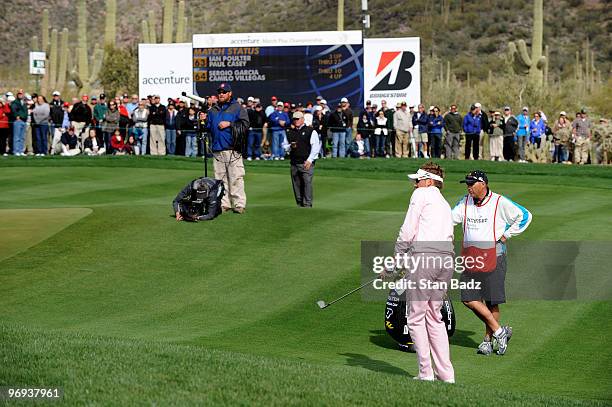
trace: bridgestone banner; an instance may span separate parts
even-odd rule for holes
[[[364,69],[365,99],[379,106],[382,100],[386,100],[388,106],[394,106],[399,102],[405,102],[409,105],[419,105],[421,96],[420,87],[420,42],[418,37],[412,38],[372,39],[364,39]]]
[[[160,94],[162,104],[167,104],[167,98],[176,98],[181,96],[181,92],[192,93],[192,71],[191,67],[192,49],[191,43],[178,43],[176,44],[139,44],[138,48],[139,68],[139,96],[142,98],[149,95]]]
[[[348,98],[352,106],[356,108],[363,103],[363,52],[361,31],[343,31],[341,32],[288,32],[232,34],[202,34],[193,36],[193,63],[194,93],[202,97],[216,92],[216,86],[223,81],[231,83],[234,95],[245,99],[249,96],[260,97],[264,106],[269,103],[271,96],[275,96],[283,102],[314,102],[319,95],[326,99],[330,105],[337,103],[344,97]]]

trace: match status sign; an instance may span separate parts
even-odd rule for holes
[[[30,74],[37,75],[45,75],[46,59],[46,52],[35,52],[33,51],[29,53],[30,59]]]
[[[327,100],[329,104],[337,103],[343,97],[347,97],[353,106],[359,106],[363,100],[363,45],[360,31],[342,31],[338,32],[295,32],[228,34],[199,34],[193,36],[193,67],[194,93],[200,96],[205,96],[215,92],[218,84],[222,82],[231,82],[235,96],[245,97],[249,96],[260,97],[263,104],[267,104],[272,95],[285,102],[299,102],[314,101],[320,95]]]
[[[381,100],[386,100],[389,106],[394,106],[399,102],[405,102],[409,105],[419,105],[421,96],[420,81],[420,42],[418,37],[410,38],[376,39],[364,39],[364,72],[365,98],[380,106]]]

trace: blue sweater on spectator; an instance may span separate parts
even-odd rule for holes
[[[436,118],[433,114],[429,118],[429,133],[434,134],[441,134],[445,124],[443,117],[439,114]]]
[[[427,133],[428,128],[428,114],[424,112],[423,113],[415,112],[413,115],[412,120],[413,126],[417,126],[418,124],[418,132],[421,133]]]
[[[481,115],[474,115],[471,111],[464,117],[463,124],[463,129],[466,134],[479,134],[481,130]]]
[[[529,133],[530,119],[528,115],[520,114],[522,115],[516,116],[518,123],[518,128],[516,134],[518,136],[527,136]]]
[[[532,142],[533,143],[535,139],[539,139],[543,136],[545,135],[546,126],[543,120],[541,118],[537,123],[535,119],[533,119],[530,123],[529,127],[530,135],[530,142]]]
[[[288,114],[283,111],[280,111],[276,110],[269,115],[270,127],[272,131],[284,130],[290,123],[290,119],[288,115]],[[280,120],[284,120],[285,124],[284,126],[281,126],[279,122]]]

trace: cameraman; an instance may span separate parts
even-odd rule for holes
[[[233,97],[231,85],[225,81],[217,87],[218,103],[209,108],[206,129],[211,132],[212,140],[211,148],[214,156],[214,168],[215,178],[222,180],[228,193],[222,200],[222,211],[232,210],[236,213],[240,214],[244,213],[246,205],[246,197],[244,189],[244,177],[245,173],[242,155],[249,127],[249,121],[247,112]]]
[[[218,216],[221,212],[220,203],[220,199],[224,194],[224,187],[222,181],[204,177],[200,177],[192,181],[183,188],[174,199],[173,204],[174,213],[177,221],[185,220],[192,221],[199,221],[210,220]]]

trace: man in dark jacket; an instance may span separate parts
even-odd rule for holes
[[[450,106],[450,110],[444,117],[446,135],[445,140],[445,159],[459,159],[460,135],[462,128],[462,122],[463,118],[457,110],[457,106],[454,104]]]
[[[345,143],[346,139],[346,130],[348,119],[340,104],[338,104],[335,111],[329,115],[328,122],[328,128],[330,129],[332,136],[332,157],[338,157],[342,158],[345,157],[347,147]]]
[[[294,112],[292,116],[292,126],[287,132],[287,141],[283,143],[283,147],[290,152],[292,185],[296,202],[298,206],[305,207],[312,207],[313,194],[312,193],[312,180],[314,173],[314,164],[320,150],[320,144],[319,137],[316,130],[304,124],[304,116],[302,112]]]
[[[207,129],[211,133],[212,143],[211,149],[213,153],[215,178],[222,180],[228,193],[222,198],[222,207],[224,211],[232,210],[240,214],[244,213],[246,206],[246,195],[244,189],[244,180],[245,170],[242,156],[248,135],[249,121],[247,111],[233,97],[232,86],[228,83],[224,82],[217,87],[218,103],[210,108],[208,112]]]
[[[267,127],[267,118],[261,104],[257,103],[253,107],[248,109],[248,113],[250,125],[248,138],[247,151],[247,160],[251,161],[254,157],[258,161],[261,157],[261,147],[264,127]]]
[[[151,155],[166,155],[165,135],[165,125],[167,110],[165,106],[160,103],[160,95],[155,95],[153,99],[153,103],[149,108],[149,123],[150,131],[149,129],[150,147],[149,145]]]
[[[223,181],[204,177],[193,180],[188,184],[178,193],[173,202],[173,208],[176,220],[197,221],[211,220],[218,216],[221,212],[221,200],[225,192]]]
[[[75,133],[79,139],[85,139],[86,135],[85,131],[87,126],[91,124],[93,115],[92,114],[92,110],[88,103],[89,98],[88,95],[84,94],[79,102],[74,104],[70,113],[69,116],[72,125],[75,129]]]
[[[428,125],[428,115],[423,104],[418,104],[418,111],[413,114],[412,120],[413,126],[418,128],[415,136],[418,150],[421,154],[417,154],[417,157],[421,156],[425,158],[429,158],[428,153],[428,137],[427,133]]]
[[[514,115],[512,115],[511,107],[507,106],[504,108],[503,127],[503,155],[505,160],[509,161],[513,161],[515,154],[514,149],[516,132],[518,128],[518,121]]]

